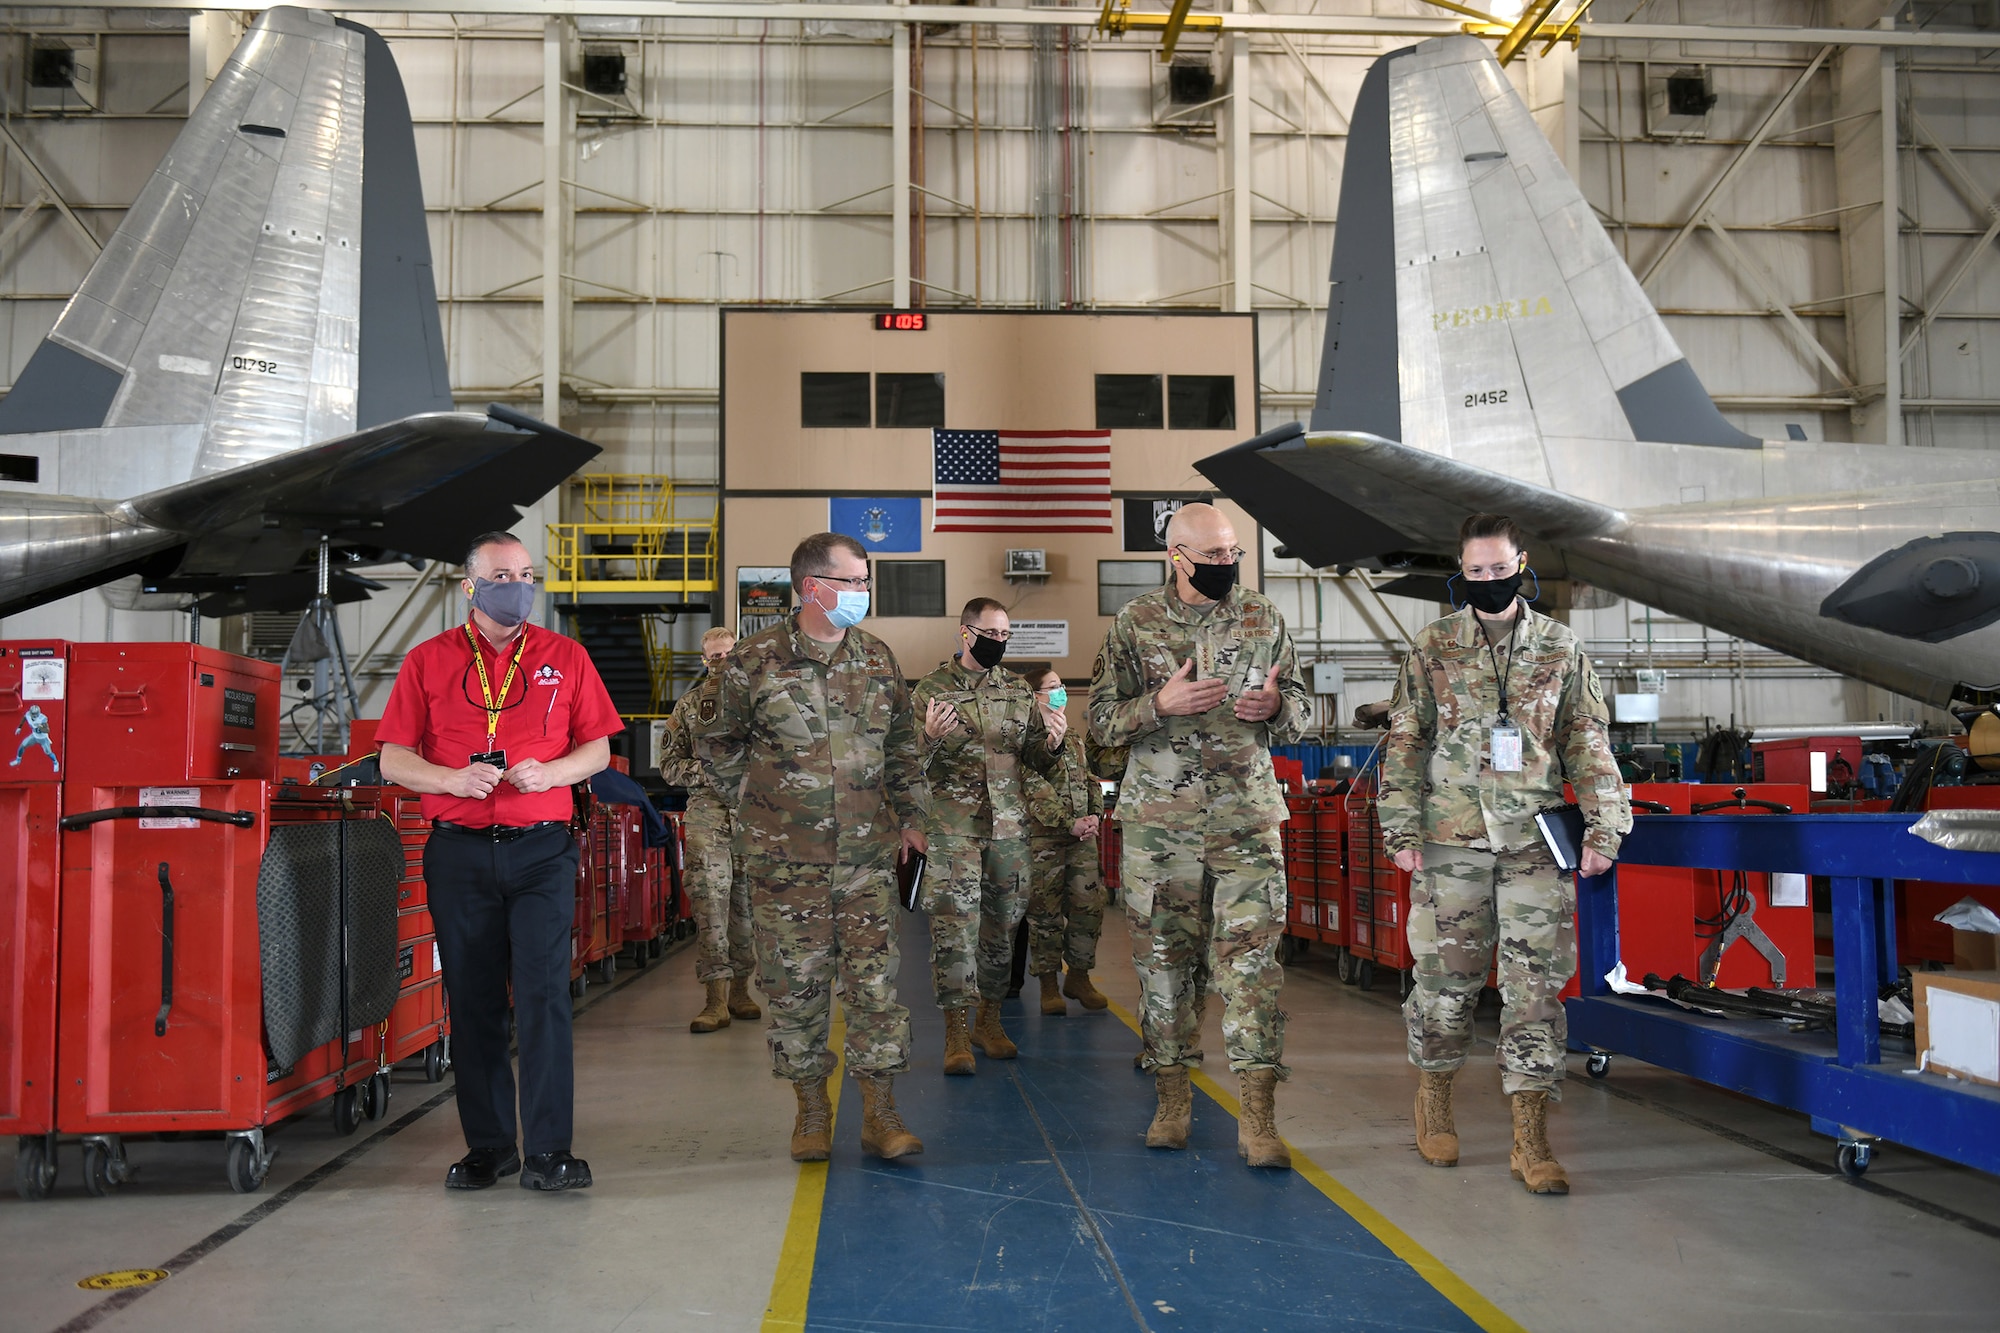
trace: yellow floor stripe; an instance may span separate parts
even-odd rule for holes
[[[1373,1207],[1297,1149],[1292,1149],[1295,1170],[1350,1216],[1487,1333],[1528,1333],[1523,1327]],[[1240,1117],[1240,1101],[1197,1067],[1192,1074],[1192,1082],[1233,1116]],[[1109,1008],[1136,1034],[1140,1030],[1133,1015],[1115,1002]]]
[[[799,1176],[767,1308],[760,1326],[764,1333],[784,1333],[805,1328],[829,1164],[825,1162],[800,1163]],[[829,1135],[836,1128],[844,1059],[844,1020],[833,1022],[828,1041],[837,1055],[835,1070],[829,1079],[829,1098],[833,1109]]]

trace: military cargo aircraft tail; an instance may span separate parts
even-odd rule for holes
[[[519,522],[519,512],[598,451],[587,442],[508,411],[453,413],[410,111],[390,48],[373,30],[319,12],[279,7],[261,14],[216,79],[0,407],[0,615],[137,570],[153,588],[199,595],[214,613],[296,602],[322,533],[339,545],[345,564],[408,556],[453,558],[476,532]],[[344,576],[337,596],[362,596],[365,582]],[[306,477],[342,480],[340,490],[299,484]],[[189,503],[191,494],[228,497],[226,505]]]
[[[1987,452],[1754,439],[1725,420],[1483,41],[1457,36],[1384,55],[1365,77],[1350,124],[1321,370],[1309,424],[1274,431],[1200,462],[1201,471],[1308,563],[1404,571],[1411,595],[1441,595],[1459,521],[1472,509],[1505,510],[1525,524],[1539,571],[1585,582],[1931,703],[1985,698],[2000,668],[2000,470]]]

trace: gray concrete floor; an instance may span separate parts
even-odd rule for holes
[[[412,1074],[399,1078],[388,1118],[338,1140],[322,1110],[279,1128],[273,1179],[254,1197],[229,1193],[214,1141],[134,1144],[140,1177],[109,1200],[84,1196],[75,1148],[66,1148],[56,1197],[34,1205],[0,1194],[0,1330],[372,1329],[753,1330],[769,1297],[798,1173],[786,1154],[792,1098],[769,1075],[757,1023],[697,1038],[685,1028],[700,999],[687,950],[609,989],[593,988],[578,1022],[578,1152],[590,1159],[598,1184],[588,1192],[544,1198],[509,1186],[469,1196],[442,1189],[443,1170],[463,1150],[450,1100]],[[1832,1146],[1798,1118],[1625,1059],[1600,1083],[1574,1069],[1551,1135],[1575,1185],[1569,1198],[1530,1198],[1508,1177],[1506,1107],[1490,1062],[1493,1015],[1482,1013],[1483,1046],[1458,1086],[1463,1161],[1451,1171],[1425,1167],[1411,1146],[1412,1073],[1404,1059],[1393,977],[1366,994],[1336,981],[1328,958],[1309,953],[1288,971],[1290,1081],[1280,1090],[1280,1126],[1290,1142],[1529,1330],[1593,1332],[1606,1328],[1875,1329],[1893,1320],[1932,1329],[1993,1329],[2000,1320],[2000,1181],[1887,1145],[1860,1186],[1832,1174]],[[177,1274],[122,1306],[74,1285],[100,1270],[169,1265]],[[1116,916],[1108,925],[1099,985],[1129,1012],[1136,992]],[[348,1159],[301,1193],[286,1190],[345,1153]],[[916,1078],[938,1078],[936,1051],[919,1051]],[[925,985],[926,967],[907,957],[905,984]],[[1219,1015],[1211,1014],[1205,1049],[1220,1053]],[[0,1179],[11,1179],[11,1145],[0,1149]],[[1072,1011],[1064,1022],[1117,1022]],[[1223,1114],[1202,1098],[1197,1115]]]

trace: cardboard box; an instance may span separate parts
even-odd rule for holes
[[[1936,1073],[1947,1073],[1987,1085],[2000,1087],[2000,971],[1920,973],[1914,975],[1915,1041],[1920,1057],[1928,1053],[1927,1068]]]
[[[2000,944],[2000,935],[1956,929],[1952,931],[1953,943],[1953,969],[1962,972],[1987,972],[2000,970]]]

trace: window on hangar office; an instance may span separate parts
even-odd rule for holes
[[[804,372],[801,376],[801,425],[805,428],[865,428],[871,426],[870,403],[870,375],[866,372]]]
[[[874,614],[884,617],[941,617],[945,615],[945,562],[940,560],[878,560],[873,563]]]
[[[1097,374],[1095,379],[1096,429],[1161,429],[1165,423],[1162,409],[1163,397],[1163,375]]]
[[[1139,595],[1162,587],[1166,579],[1166,562],[1162,560],[1099,560],[1098,565],[1098,615],[1112,617],[1128,602]]]
[[[945,376],[941,373],[883,373],[875,375],[875,423],[878,428],[931,428],[945,426]]]
[[[39,456],[0,454],[0,481],[23,483],[39,483]]]
[[[1235,430],[1235,383],[1233,375],[1172,375],[1167,380],[1168,428],[1175,430]]]

